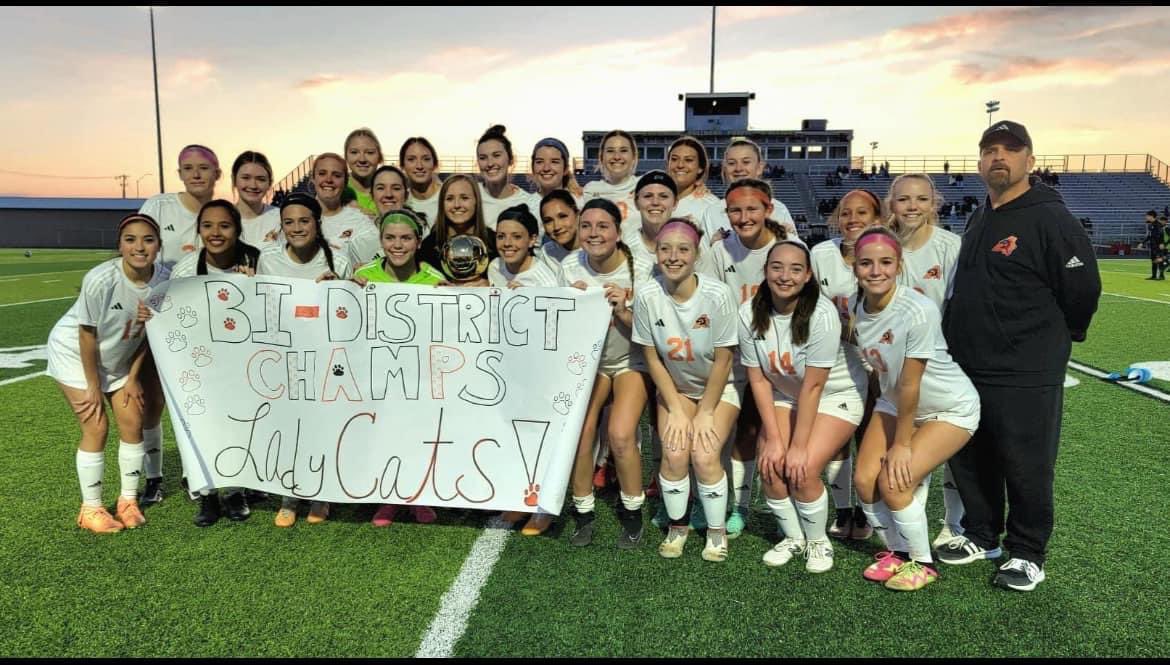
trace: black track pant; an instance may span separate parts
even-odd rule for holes
[[[966,510],[962,523],[967,537],[987,550],[996,547],[1005,528],[1005,488],[1007,503],[1006,526],[1007,535],[1003,542],[1009,556],[1021,558],[1043,565],[1053,526],[1053,477],[1060,435],[1063,393],[1063,386],[1019,387],[986,385],[975,382],[981,401],[981,422],[975,435],[949,462]]]

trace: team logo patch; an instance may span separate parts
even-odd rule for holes
[[[705,329],[710,327],[709,317],[705,314],[698,316],[693,325],[693,329]]]
[[[1017,248],[1017,237],[1013,235],[1005,238],[999,241],[992,247],[991,252],[1000,253],[1006,256],[1010,256]]]
[[[924,279],[941,279],[941,266],[936,264],[927,271],[924,276]]]
[[[894,337],[891,329],[887,329],[880,338],[879,343],[885,344],[889,345],[893,343]]]
[[[351,237],[353,232],[352,229],[347,229],[339,235],[342,238],[347,238]]]

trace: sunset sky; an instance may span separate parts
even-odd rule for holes
[[[341,150],[346,133],[362,125],[374,128],[389,155],[409,135],[426,135],[444,157],[471,157],[478,137],[492,122],[505,124],[518,152],[526,154],[543,135],[560,137],[578,157],[584,130],[682,130],[683,110],[678,93],[708,91],[710,7],[344,8],[167,7],[155,10],[166,190],[178,190],[176,151],[189,142],[215,148],[226,168],[239,151],[256,148],[270,156],[278,179],[312,153]],[[983,102],[1000,99],[998,118],[1026,123],[1038,153],[1148,153],[1170,162],[1170,9],[1154,7],[1027,8],[721,7],[717,16],[715,90],[756,92],[749,119],[754,129],[795,129],[803,118],[828,118],[830,128],[854,130],[853,154],[869,156],[869,141],[881,142],[876,155],[974,155],[979,133],[988,124]],[[0,92],[0,196],[121,196],[115,174],[129,174],[128,196],[157,194],[158,186],[148,13],[136,7],[39,8],[3,7],[0,14],[6,40]],[[218,193],[231,195],[225,174]]]

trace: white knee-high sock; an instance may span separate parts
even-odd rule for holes
[[[826,527],[828,515],[828,492],[822,491],[820,497],[811,502],[805,503],[793,499],[796,510],[800,516],[804,532],[808,540],[822,540],[826,538]]]
[[[725,472],[713,485],[706,485],[701,482],[697,484],[699,500],[705,514],[708,526],[714,528],[724,528],[726,521],[727,495],[727,478]]]
[[[147,479],[162,478],[162,427],[161,423],[150,429],[143,428],[144,453],[145,455],[144,464]]]
[[[143,471],[144,443],[133,444],[120,440],[118,453],[119,471],[121,479],[121,496],[125,498],[137,499],[139,482]]]
[[[953,534],[958,535],[964,533],[960,522],[966,512],[963,503],[948,462],[944,467],[943,495],[945,511],[945,523]]]
[[[907,541],[909,554],[913,560],[924,563],[932,563],[926,514],[924,507],[912,501],[911,504],[904,509],[891,512],[896,530]]]
[[[932,473],[928,473],[915,489],[913,493],[913,502],[919,505],[925,510],[927,503]]]
[[[852,478],[853,473],[852,458],[850,457],[843,460],[831,460],[826,464],[825,473],[827,483],[832,493],[833,503],[835,510],[851,509],[852,505],[851,500]]]
[[[639,510],[643,507],[645,500],[645,494],[643,493],[637,496],[631,496],[619,492],[621,502],[624,508],[629,511],[635,511]]]
[[[786,538],[799,541],[805,541],[805,536],[801,526],[799,516],[791,498],[775,499],[765,495],[766,504],[777,519],[779,527]]]
[[[907,552],[909,546],[898,533],[895,527],[892,514],[884,502],[880,500],[872,504],[861,502],[861,506],[869,523],[890,552]]]
[[[687,506],[689,501],[691,485],[691,479],[689,475],[679,480],[668,480],[660,474],[659,481],[664,505],[671,520],[681,520],[686,516]]]
[[[104,452],[88,452],[77,449],[75,461],[81,492],[83,504],[88,506],[97,507],[102,506],[102,485],[104,473]]]
[[[734,494],[734,506],[742,513],[746,513],[750,505],[756,464],[756,460],[739,460],[732,458],[730,461],[732,486]]]

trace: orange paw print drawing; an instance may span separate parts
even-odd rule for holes
[[[224,322],[224,326],[227,330],[231,331],[236,328],[236,324],[233,318],[226,318]]]
[[[226,302],[229,298],[229,292],[225,289],[220,289],[217,293],[218,299]]]
[[[337,318],[343,320],[348,317],[348,313],[346,307],[338,307],[335,313]]]
[[[524,493],[524,503],[528,506],[533,507],[537,506],[538,500],[538,494],[540,490],[540,484],[530,484]]]

